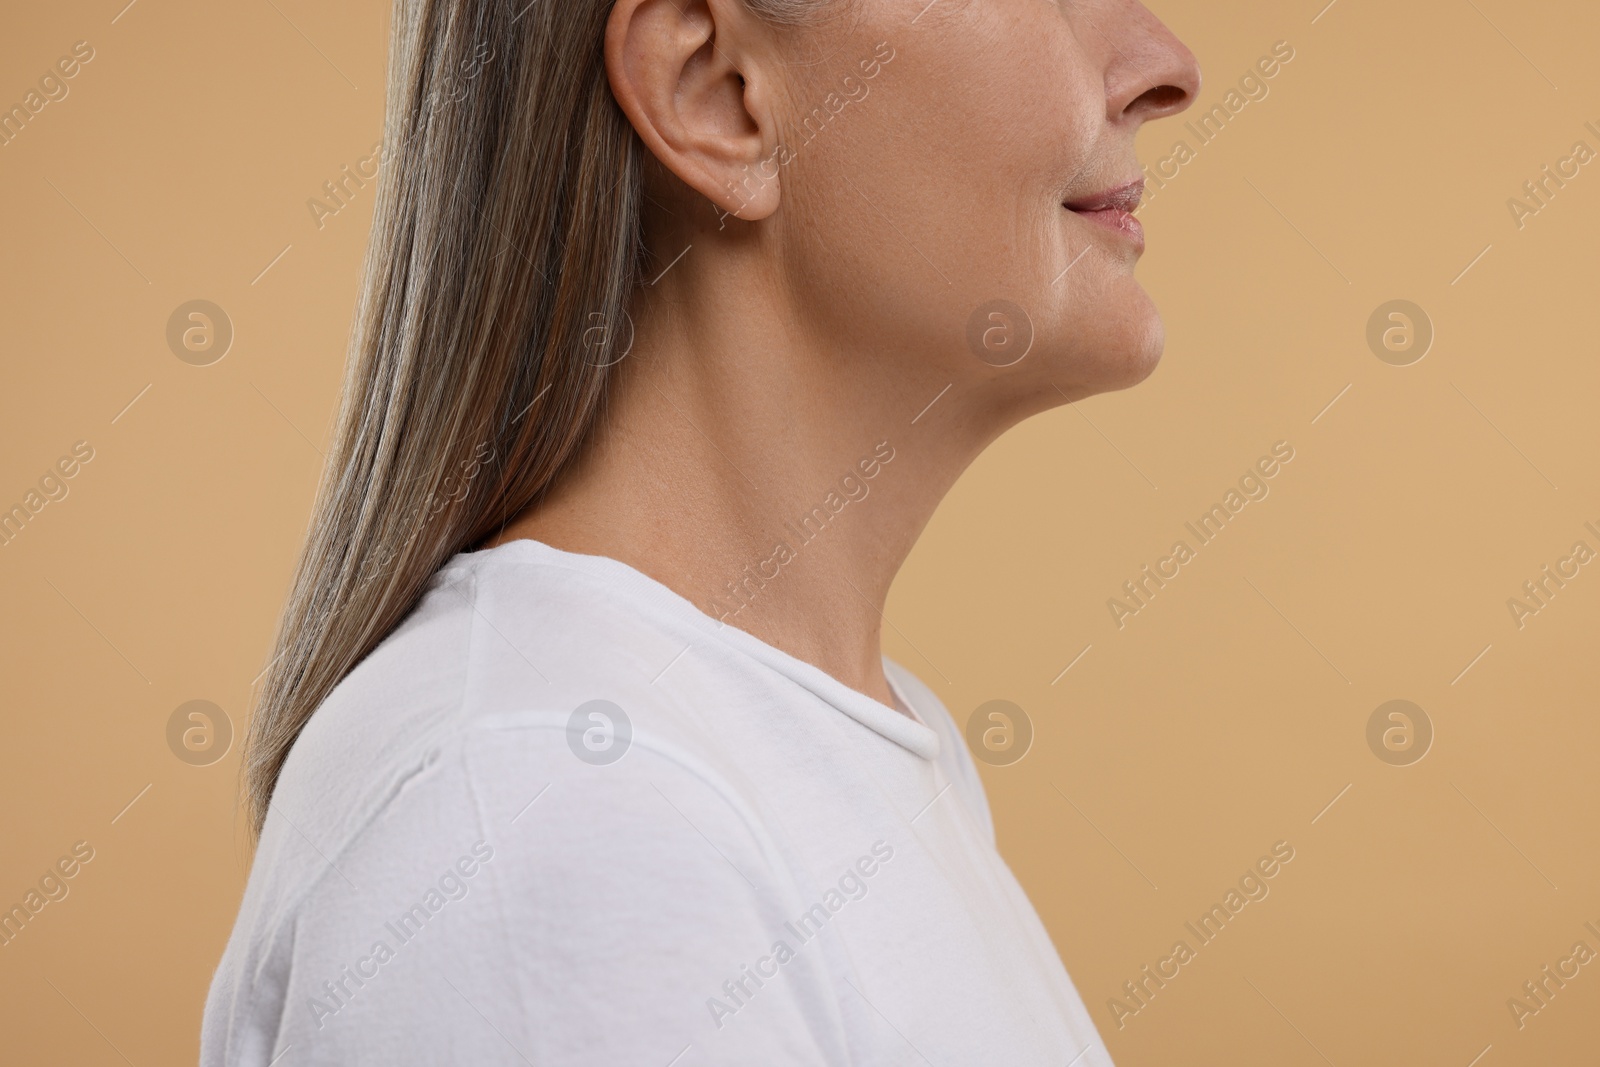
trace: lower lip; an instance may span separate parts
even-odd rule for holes
[[[1142,225],[1134,215],[1124,210],[1113,208],[1091,211],[1072,211],[1078,216],[1104,228],[1123,235],[1130,240],[1138,251],[1143,252],[1145,245],[1145,238]]]

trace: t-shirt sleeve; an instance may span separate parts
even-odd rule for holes
[[[840,1012],[822,945],[802,942],[786,924],[803,910],[799,895],[756,820],[713,780],[639,739],[616,764],[592,765],[571,752],[562,723],[534,717],[469,730],[460,747],[407,786],[339,864],[344,874],[320,881],[321,900],[303,909],[280,1048],[298,1041],[306,1062],[473,1063],[821,1064],[847,1061]]]

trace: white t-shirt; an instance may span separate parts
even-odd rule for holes
[[[283,768],[233,932],[207,998],[201,1045],[202,1067],[382,1064],[888,1065],[902,1064],[1106,1067],[1111,1061],[1041,922],[999,854],[977,771],[946,709],[913,675],[886,660],[888,678],[913,720],[731,625],[720,624],[662,585],[620,562],[523,540],[453,558],[434,578],[416,611],[340,684],[307,725]]]

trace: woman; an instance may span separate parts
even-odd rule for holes
[[[1144,379],[1160,357],[1161,323],[1132,273],[1142,247],[1135,131],[1188,105],[1200,80],[1192,55],[1134,0],[400,0],[394,19],[384,173],[337,438],[246,747],[247,794],[260,843],[238,921],[210,992],[202,1037],[203,1063],[1103,1064],[1111,1062],[1036,913],[997,853],[982,786],[950,716],[928,688],[879,653],[880,615],[891,579],[946,490],[986,444],[1032,413]]]

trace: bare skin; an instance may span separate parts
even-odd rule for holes
[[[1143,122],[1183,110],[1200,86],[1193,56],[1133,0],[940,0],[860,0],[850,14],[801,31],[767,25],[734,0],[618,0],[605,45],[612,91],[648,149],[646,240],[659,279],[639,290],[632,311],[634,344],[618,369],[606,417],[582,460],[540,505],[515,519],[492,544],[522,537],[627,563],[711,613],[893,707],[881,662],[882,615],[891,582],[945,493],[985,446],[1022,419],[1067,401],[1142,381],[1160,359],[1160,319],[1132,273],[1143,244],[1102,201],[1139,176],[1132,139]],[[1018,363],[997,368],[969,344],[968,320],[996,297],[1024,309],[1032,344]],[[832,494],[824,530],[803,543],[790,525]],[[808,113],[829,124],[814,140],[799,132]],[[839,490],[846,474],[866,490],[855,500]],[[727,592],[753,572],[742,601]]]

